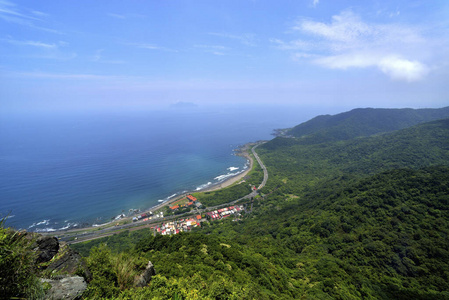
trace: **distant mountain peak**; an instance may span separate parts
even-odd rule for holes
[[[298,125],[289,130],[286,134],[292,136],[300,138],[308,138],[318,142],[322,142],[352,139],[352,138],[369,136],[393,131],[405,128],[422,123],[449,117],[449,107],[445,107],[438,109],[415,109],[407,108],[397,109],[375,108],[357,108],[349,111],[334,115],[321,115]]]
[[[179,109],[188,109],[197,108],[198,106],[198,105],[192,102],[187,102],[179,101],[170,105],[170,108]]]

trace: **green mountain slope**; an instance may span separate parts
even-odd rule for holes
[[[299,297],[328,299],[449,299],[449,292],[449,241],[449,167],[432,167],[419,170],[402,169],[394,170],[349,182],[342,178],[337,179],[324,190],[311,190],[297,198],[291,198],[284,194],[273,195],[261,202],[258,216],[249,220],[242,226],[232,226],[234,235],[230,237],[243,243],[286,265],[293,261],[281,257],[287,255],[294,261],[294,267],[289,267],[291,283],[299,289]],[[296,254],[288,254],[286,249],[293,250]]]
[[[318,182],[338,176],[361,176],[380,172],[396,168],[419,168],[434,165],[449,165],[449,118],[419,125],[387,134],[376,136],[342,141],[317,144],[309,144],[301,139],[282,138],[278,137],[258,148],[259,154],[269,170],[270,176],[266,191],[284,182],[283,189],[292,193],[301,191],[305,187],[311,188]]]
[[[361,108],[335,115],[324,115],[318,116],[291,129],[286,134],[296,137],[306,137],[316,143],[319,142],[330,141],[345,140],[357,137],[368,136],[381,133],[389,132],[409,127],[417,124],[445,118],[449,118],[449,107],[437,109],[385,109]]]

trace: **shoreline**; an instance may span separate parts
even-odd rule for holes
[[[246,158],[249,163],[249,167],[242,172],[228,178],[227,178],[221,182],[216,183],[202,189],[198,190],[191,191],[187,191],[178,195],[174,196],[174,197],[154,206],[150,207],[145,211],[155,211],[160,209],[185,197],[186,195],[194,193],[201,193],[214,191],[226,188],[243,179],[252,169],[254,161],[249,152],[252,146],[253,146],[257,143],[247,143],[236,149],[234,151],[238,150],[239,152],[234,155],[240,156]],[[127,217],[120,219],[120,221],[128,219],[132,219],[132,216],[127,216]]]
[[[230,186],[240,181],[251,171],[253,167],[254,161],[249,152],[250,148],[256,143],[248,143],[239,148],[240,152],[235,155],[240,156],[246,158],[249,163],[249,166],[242,172],[238,174],[226,179],[222,182],[216,184],[209,187],[207,187],[196,192],[209,192],[218,190],[229,187]]]
[[[199,190],[193,190],[184,192],[165,201],[133,214],[101,224],[94,224],[84,227],[69,228],[64,230],[59,230],[47,232],[39,232],[40,234],[53,235],[60,233],[66,234],[71,232],[75,232],[97,228],[101,228],[116,223],[127,221],[132,221],[133,217],[134,217],[147,212],[155,212],[183,198],[188,194],[210,192],[226,188],[242,180],[252,169],[254,164],[254,160],[250,154],[251,148],[258,143],[256,142],[251,142],[243,145],[234,150],[236,156],[240,156],[246,158],[249,163],[248,167],[243,171],[235,175],[229,177],[220,182],[212,184],[211,185]]]

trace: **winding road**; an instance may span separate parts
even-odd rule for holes
[[[252,152],[257,161],[262,169],[264,174],[264,177],[262,183],[259,185],[258,190],[262,189],[266,184],[268,179],[268,172],[265,166],[261,160],[258,155],[255,151],[255,148],[259,146],[260,145],[264,144],[266,142],[263,142],[258,144],[252,148]]]

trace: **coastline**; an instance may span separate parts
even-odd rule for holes
[[[241,181],[252,169],[254,161],[249,152],[252,146],[253,146],[257,143],[247,143],[235,150],[239,151],[234,155],[240,156],[246,158],[250,165],[244,171],[237,174],[226,179],[221,182],[217,183],[199,190],[192,191],[188,191],[172,198],[166,201],[151,207],[146,211],[155,211],[160,209],[183,198],[188,194],[192,193],[196,193],[209,192],[219,190],[230,186],[237,182]],[[119,220],[132,219],[132,216],[130,216]]]
[[[185,197],[189,194],[194,193],[198,193],[209,192],[218,190],[226,188],[236,183],[241,181],[252,169],[254,164],[254,160],[250,154],[251,148],[258,143],[251,142],[243,145],[238,148],[234,150],[236,156],[240,156],[246,158],[249,163],[248,167],[243,171],[233,176],[228,177],[221,182],[219,182],[198,190],[187,191],[146,209],[130,215],[101,224],[95,224],[84,227],[70,228],[63,230],[59,230],[48,232],[41,232],[41,234],[50,234],[54,235],[60,233],[66,233],[75,232],[87,230],[95,228],[101,228],[115,223],[119,223],[123,222],[132,221],[133,217],[148,212],[155,212]]]
[[[240,156],[246,158],[249,162],[249,166],[242,172],[223,181],[224,182],[217,183],[217,184],[207,188],[199,190],[198,192],[209,192],[218,190],[229,187],[230,186],[240,181],[251,171],[253,167],[254,161],[249,152],[251,148],[255,143],[248,143],[239,148],[239,152],[235,155]]]

